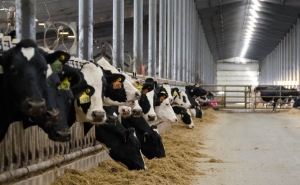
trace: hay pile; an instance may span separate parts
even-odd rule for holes
[[[293,108],[288,111],[283,114],[296,115],[300,116],[300,109],[294,108]]]
[[[217,112],[212,109],[210,107],[209,109],[201,110],[203,111],[203,115],[201,119],[200,118],[200,122],[209,123],[214,123],[217,118],[216,113]]]
[[[169,184],[171,185],[176,184],[181,185],[190,184],[200,175],[204,175],[204,173],[196,170],[195,164],[198,158],[210,158],[210,157],[197,151],[203,146],[201,135],[201,125],[207,120],[210,122],[215,120],[216,118],[215,114],[213,110],[206,110],[202,119],[195,119],[195,129],[190,129],[185,126],[187,125],[179,124],[175,124],[167,133],[162,136],[167,157],[159,159],[145,160],[148,170],[130,171],[125,168],[121,165],[112,160],[110,160],[100,163],[98,167],[85,172],[77,171],[79,170],[68,169],[65,174],[57,178],[55,182],[51,185],[73,185],[102,184],[100,185],[123,184],[138,185]],[[218,163],[222,161],[214,161]]]

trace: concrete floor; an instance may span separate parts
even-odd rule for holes
[[[198,168],[206,174],[202,176],[199,176],[197,180],[194,184],[213,185],[300,185],[300,115],[291,115],[287,113],[217,113],[218,118],[216,123],[203,124],[203,148],[198,151],[208,155],[214,159],[219,159],[223,161],[222,163],[213,163],[207,162],[209,158],[199,159]]]

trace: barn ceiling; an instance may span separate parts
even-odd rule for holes
[[[197,7],[208,43],[215,61],[240,56],[241,50],[243,47],[243,41],[245,40],[247,28],[251,21],[251,14],[250,9],[253,9],[254,5],[253,0],[196,0]],[[260,5],[259,10],[256,11],[257,15],[255,26],[248,49],[244,57],[247,58],[262,61],[280,42],[293,26],[295,24],[300,13],[300,0],[259,0]]]
[[[198,11],[209,46],[215,61],[239,56],[240,55],[248,24],[251,22],[250,9],[254,8],[252,0],[195,0],[195,4]],[[300,13],[300,0],[259,0],[261,6],[257,12],[258,18],[256,18],[255,29],[248,49],[244,57],[254,60],[262,60],[276,47],[297,21]],[[74,21],[78,22],[78,0],[36,0],[36,17],[39,23],[49,20],[56,21]],[[93,0],[94,22],[94,38],[101,37],[101,33],[112,30],[113,0]],[[15,0],[0,1],[0,18],[5,20],[7,16],[6,11],[11,6],[15,6]],[[124,18],[133,18],[133,0],[124,0]],[[44,27],[37,24],[37,39],[42,39],[43,35]],[[149,0],[143,0],[144,4],[144,16],[148,16],[148,8]],[[7,28],[7,24],[0,21],[0,29],[3,33]]]

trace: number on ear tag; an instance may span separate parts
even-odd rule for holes
[[[80,104],[83,104],[91,102],[90,101],[90,96],[89,96],[84,92],[83,91],[82,96],[81,94],[79,101],[80,99]]]

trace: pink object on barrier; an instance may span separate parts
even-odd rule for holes
[[[212,107],[216,107],[217,105],[217,101],[215,100],[210,100],[212,101],[208,102],[208,106]]]

